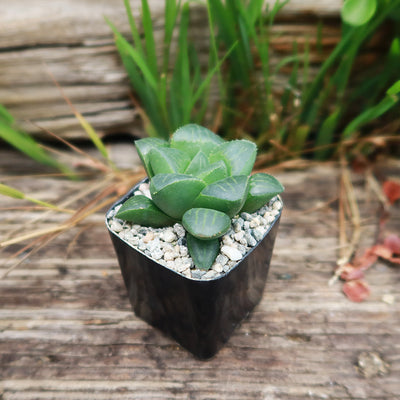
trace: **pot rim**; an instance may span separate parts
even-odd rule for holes
[[[257,243],[257,244],[248,250],[242,258],[225,273],[222,275],[208,279],[195,278],[186,276],[172,269],[165,265],[160,263],[156,260],[150,257],[145,253],[124,239],[120,237],[117,233],[112,230],[108,221],[112,217],[108,217],[114,208],[131,197],[141,183],[144,183],[150,179],[146,177],[137,183],[124,195],[113,203],[107,211],[105,215],[105,223],[109,232],[128,245],[133,249],[141,254],[158,265],[170,271],[183,278],[193,281],[200,282],[204,282],[217,281],[226,277],[242,263],[258,246],[265,238],[281,216],[284,204],[282,199],[280,195],[276,196],[282,204],[282,206],[275,218],[273,222],[271,222],[267,230],[261,239]]]

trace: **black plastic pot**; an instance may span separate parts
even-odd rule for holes
[[[107,223],[108,215],[113,208],[127,200],[137,188],[141,182],[111,207],[106,217],[106,222],[118,259],[124,281],[127,288],[131,304],[136,315],[174,339],[198,358],[205,359],[212,357],[229,338],[235,328],[253,309],[261,300],[269,268],[270,261],[280,218],[279,214],[261,241],[239,262],[224,276],[209,280],[199,280],[186,277],[160,264],[135,248],[112,231]]]

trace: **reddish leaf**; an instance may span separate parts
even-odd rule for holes
[[[400,265],[400,257],[391,257],[389,260],[391,263],[398,264]]]
[[[351,301],[356,302],[361,302],[365,300],[370,294],[370,289],[368,285],[365,281],[361,280],[354,280],[345,283],[342,289],[344,293]]]
[[[400,183],[396,181],[394,181],[388,180],[383,183],[383,191],[385,194],[391,205],[392,204],[397,200],[400,199]]]
[[[376,245],[371,248],[372,253],[379,257],[380,257],[387,260],[391,258],[393,253],[392,250],[384,245]]]
[[[400,237],[394,234],[391,234],[386,237],[384,241],[384,246],[391,250],[393,254],[399,254],[400,256]]]
[[[354,280],[363,278],[364,276],[364,270],[363,268],[359,268],[349,263],[341,267],[341,271],[340,278],[346,281]]]
[[[364,270],[368,269],[370,267],[377,261],[378,257],[378,255],[373,252],[371,247],[365,251],[363,255],[355,258],[352,263],[356,268],[360,268]]]

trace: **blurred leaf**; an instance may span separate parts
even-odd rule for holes
[[[88,135],[92,142],[102,155],[105,159],[109,160],[109,155],[107,150],[103,142],[97,133],[93,128],[82,115],[82,114],[75,110],[74,109],[74,113],[79,122],[84,129]]]
[[[350,137],[355,132],[364,125],[380,117],[398,103],[399,99],[397,95],[400,90],[400,81],[398,81],[387,90],[387,94],[379,103],[374,106],[369,108],[360,114],[349,123],[345,128],[342,136],[346,139]]]
[[[400,80],[399,80],[393,84],[386,92],[388,95],[392,96],[397,95],[400,91]]]
[[[157,79],[158,74],[157,59],[156,49],[153,31],[153,28],[151,14],[148,2],[147,0],[142,0],[142,20],[144,32],[147,61],[147,64],[152,74],[154,79]]]
[[[326,148],[317,149],[319,147],[323,147],[332,144],[334,139],[334,134],[338,124],[341,115],[341,111],[339,107],[330,115],[324,120],[317,134],[315,142],[315,147],[317,148],[315,151],[315,158],[321,160],[325,159],[330,150]]]
[[[34,160],[45,165],[53,167],[58,169],[67,174],[71,174],[68,168],[61,164],[56,160],[47,154],[33,138],[27,134],[11,127],[0,119],[0,138],[28,156]],[[9,122],[11,120],[7,117]]]
[[[400,182],[392,180],[386,180],[383,184],[382,188],[383,192],[388,200],[390,204],[394,204],[396,201],[400,199]]]
[[[156,91],[158,87],[157,81],[152,72],[146,61],[140,52],[132,47],[109,20],[105,19],[114,33],[121,49],[125,55],[129,55],[138,67],[143,74],[146,80],[147,84],[149,84],[152,89]]]
[[[342,8],[341,15],[343,20],[347,23],[354,26],[358,26],[366,24],[374,15],[376,11],[377,7],[377,0],[345,0]]]
[[[133,42],[137,50],[141,55],[144,58],[144,54],[142,45],[142,41],[133,16],[132,11],[129,0],[124,0],[124,3],[131,31]]]
[[[13,117],[8,111],[5,107],[0,104],[0,121],[1,121],[7,124],[11,125],[15,122]]]
[[[365,281],[361,280],[354,280],[346,282],[343,286],[343,289],[342,289],[344,293],[351,301],[356,302],[361,302],[365,300],[370,294],[370,289],[368,285]]]
[[[294,142],[293,146],[292,146],[295,151],[297,151],[301,152],[304,148],[306,141],[310,132],[310,126],[306,125],[301,125],[296,128],[296,129],[294,133]]]
[[[18,190],[7,185],[3,184],[0,183],[0,194],[9,197],[16,199],[23,200],[27,200],[36,204],[50,209],[64,211],[70,211],[68,210],[62,210],[57,207],[57,206],[50,203],[39,200],[26,195],[22,192]]]

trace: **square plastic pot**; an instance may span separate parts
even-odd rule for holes
[[[106,216],[106,222],[118,259],[123,278],[128,292],[130,302],[136,315],[174,339],[198,358],[205,359],[212,357],[227,341],[238,324],[251,312],[261,299],[266,281],[276,235],[280,219],[279,213],[267,232],[254,248],[224,276],[208,280],[188,278],[160,264],[122,239],[108,225],[108,216],[111,210],[131,197],[142,181],[111,207]]]

